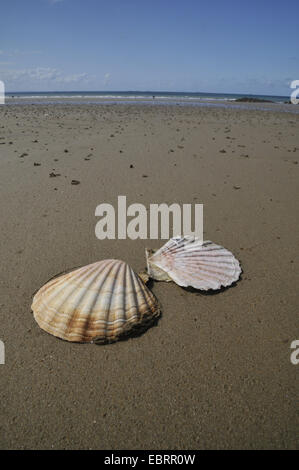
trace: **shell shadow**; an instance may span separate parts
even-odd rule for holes
[[[142,336],[150,329],[158,326],[159,320],[161,319],[162,315],[161,310],[159,316],[147,324],[142,325],[133,330],[127,334],[125,333],[117,339],[119,340],[117,341],[126,341],[132,338],[137,338]]]
[[[108,345],[112,345],[116,343],[143,336],[148,330],[152,328],[157,327],[159,322],[162,317],[162,307],[161,303],[153,293],[152,288],[155,282],[150,277],[146,283],[147,286],[154,296],[158,304],[158,309],[157,313],[155,317],[149,317],[148,321],[144,321],[141,323],[134,325],[130,330],[126,331],[119,335],[116,339],[109,341],[104,340],[103,342],[99,341],[91,342],[97,346]]]
[[[122,333],[117,339],[109,341],[106,340],[102,341],[97,341],[95,340],[91,343],[97,346],[112,345],[113,345],[119,342],[127,341],[130,339],[137,338],[143,336],[150,328],[157,327],[158,323],[162,316],[162,313],[161,308],[158,316],[146,323],[140,324],[141,325],[136,325],[134,328],[127,332]]]
[[[206,291],[201,290],[193,288],[194,287],[181,287],[184,291],[200,296],[211,296],[220,294],[232,288],[238,287],[237,286],[238,282],[242,280],[242,277],[243,271],[242,271],[238,280],[233,282],[231,285],[224,287],[219,288],[221,289],[214,290],[210,289]]]

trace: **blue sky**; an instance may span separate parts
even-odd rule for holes
[[[4,80],[7,91],[110,90],[194,91],[275,94],[290,95],[289,82],[299,78],[299,5],[297,0],[225,0],[9,0],[2,0],[0,7],[0,80]]]

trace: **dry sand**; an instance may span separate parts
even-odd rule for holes
[[[1,309],[0,338],[6,346],[6,365],[0,365],[0,447],[12,449],[122,449],[297,448],[298,442],[297,390],[298,367],[290,363],[290,343],[298,337],[298,279],[295,263],[298,251],[298,207],[299,115],[269,111],[171,106],[122,105],[93,106],[0,106],[1,244]],[[164,241],[98,240],[95,236],[95,207],[104,201],[116,205],[118,195],[126,195],[129,203],[203,203],[205,238],[224,245],[240,259],[244,272],[236,286],[214,295],[189,292],[173,284],[155,283],[152,288],[163,306],[163,315],[158,324],[140,337],[106,346],[67,343],[45,333],[35,322],[30,308],[33,293],[52,276],[69,268],[112,257],[126,260],[137,272],[145,267],[144,247],[160,247]],[[71,185],[72,179],[80,181],[78,185]]]

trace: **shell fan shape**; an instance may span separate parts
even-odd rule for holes
[[[171,239],[157,251],[146,250],[147,264],[147,270],[150,277],[156,280],[173,281],[182,287],[186,287],[190,286],[196,289],[205,290],[211,289],[216,290],[230,285],[239,279],[241,272],[241,268],[239,262],[230,251],[210,241],[202,241],[196,237],[188,236],[183,237],[175,237]]]
[[[109,343],[122,338],[140,329],[146,329],[160,314],[160,307],[155,297],[129,265],[122,261],[110,259],[97,262],[80,268],[51,280],[42,287],[34,296],[32,306],[34,317],[40,327],[50,334],[68,341],[79,342]]]

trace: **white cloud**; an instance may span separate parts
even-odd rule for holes
[[[36,86],[49,86],[73,84],[77,83],[84,84],[88,83],[93,78],[86,73],[69,74],[65,74],[58,69],[46,67],[36,67],[38,68],[26,69],[8,70],[0,71],[0,80],[3,80],[7,84],[7,88],[14,88],[14,86],[22,87],[27,89],[28,87],[33,88]]]
[[[85,82],[89,81],[89,77],[87,73],[82,73],[80,74],[76,74],[64,76],[59,76],[56,78],[56,82],[65,83],[73,83],[85,81]]]
[[[30,80],[55,80],[60,76],[60,72],[58,70],[49,68],[37,68],[33,69],[28,69],[10,70],[2,72],[1,75],[3,77],[7,80],[15,81]]]
[[[25,50],[14,49],[10,50],[6,50],[8,51],[0,50],[0,55],[3,55],[9,57],[18,56],[35,55],[43,53],[39,50]]]

